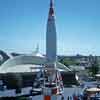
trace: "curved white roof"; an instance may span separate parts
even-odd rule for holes
[[[8,67],[12,67],[17,65],[21,65],[25,64],[23,65],[28,64],[41,65],[45,63],[46,62],[45,58],[44,58],[37,56],[26,55],[23,55],[19,56],[12,58],[8,60],[3,64],[2,65],[1,67],[3,68]]]
[[[46,61],[45,57],[36,56],[26,55],[23,55],[19,56],[12,58],[8,60],[3,64],[2,65],[0,68],[0,73],[4,73],[13,72],[11,73],[18,72],[29,72],[32,70],[30,69],[34,69],[31,71],[38,71],[42,68],[41,67],[45,66],[46,62]],[[62,64],[58,62],[56,62],[56,64],[59,70],[62,71],[71,71],[71,70],[67,68],[67,67]]]

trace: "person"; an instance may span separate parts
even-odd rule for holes
[[[78,100],[78,98],[75,94],[73,97],[73,100]]]
[[[83,100],[87,100],[87,94],[84,94],[83,99]]]
[[[62,94],[61,99],[62,100],[64,100],[64,96]]]
[[[70,100],[69,96],[68,95],[67,100]]]
[[[68,97],[71,99],[69,100],[72,100],[72,96]]]

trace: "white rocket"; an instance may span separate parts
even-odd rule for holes
[[[57,100],[57,95],[62,94],[63,89],[63,85],[60,73],[57,69],[56,67],[57,57],[56,52],[57,54],[57,42],[56,29],[55,20],[54,13],[53,2],[54,1],[50,0],[50,5],[48,19],[47,24],[46,39],[46,60],[45,71],[45,75],[47,78],[46,80],[48,81],[44,81],[44,87],[43,92],[44,96],[44,100]]]
[[[56,51],[57,47],[57,43],[56,45],[57,38],[56,40],[57,36],[56,38],[56,32],[55,19],[54,14],[53,1],[51,0],[50,3],[49,13],[48,17],[47,26],[46,39],[46,54],[47,62],[53,63],[56,62],[56,57],[57,59],[56,55],[57,49]]]
[[[57,58],[56,53],[57,49],[56,51],[57,47],[57,45],[56,40],[57,42],[56,32],[55,19],[54,15],[53,0],[50,0],[50,5],[48,17],[47,23],[46,38],[46,68],[48,72],[49,75],[48,76],[50,80],[51,81],[55,80],[53,79],[55,75],[56,66],[56,62]]]

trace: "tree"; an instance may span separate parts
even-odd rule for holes
[[[91,76],[95,76],[98,72],[99,70],[99,66],[98,61],[96,56],[94,60],[91,64],[91,66],[89,72],[93,75]]]

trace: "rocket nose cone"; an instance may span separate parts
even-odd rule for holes
[[[51,0],[50,2],[50,6],[52,9],[53,5],[53,1]]]
[[[50,3],[50,7],[49,14],[50,16],[54,15],[54,10],[53,5],[53,1],[51,0]]]

